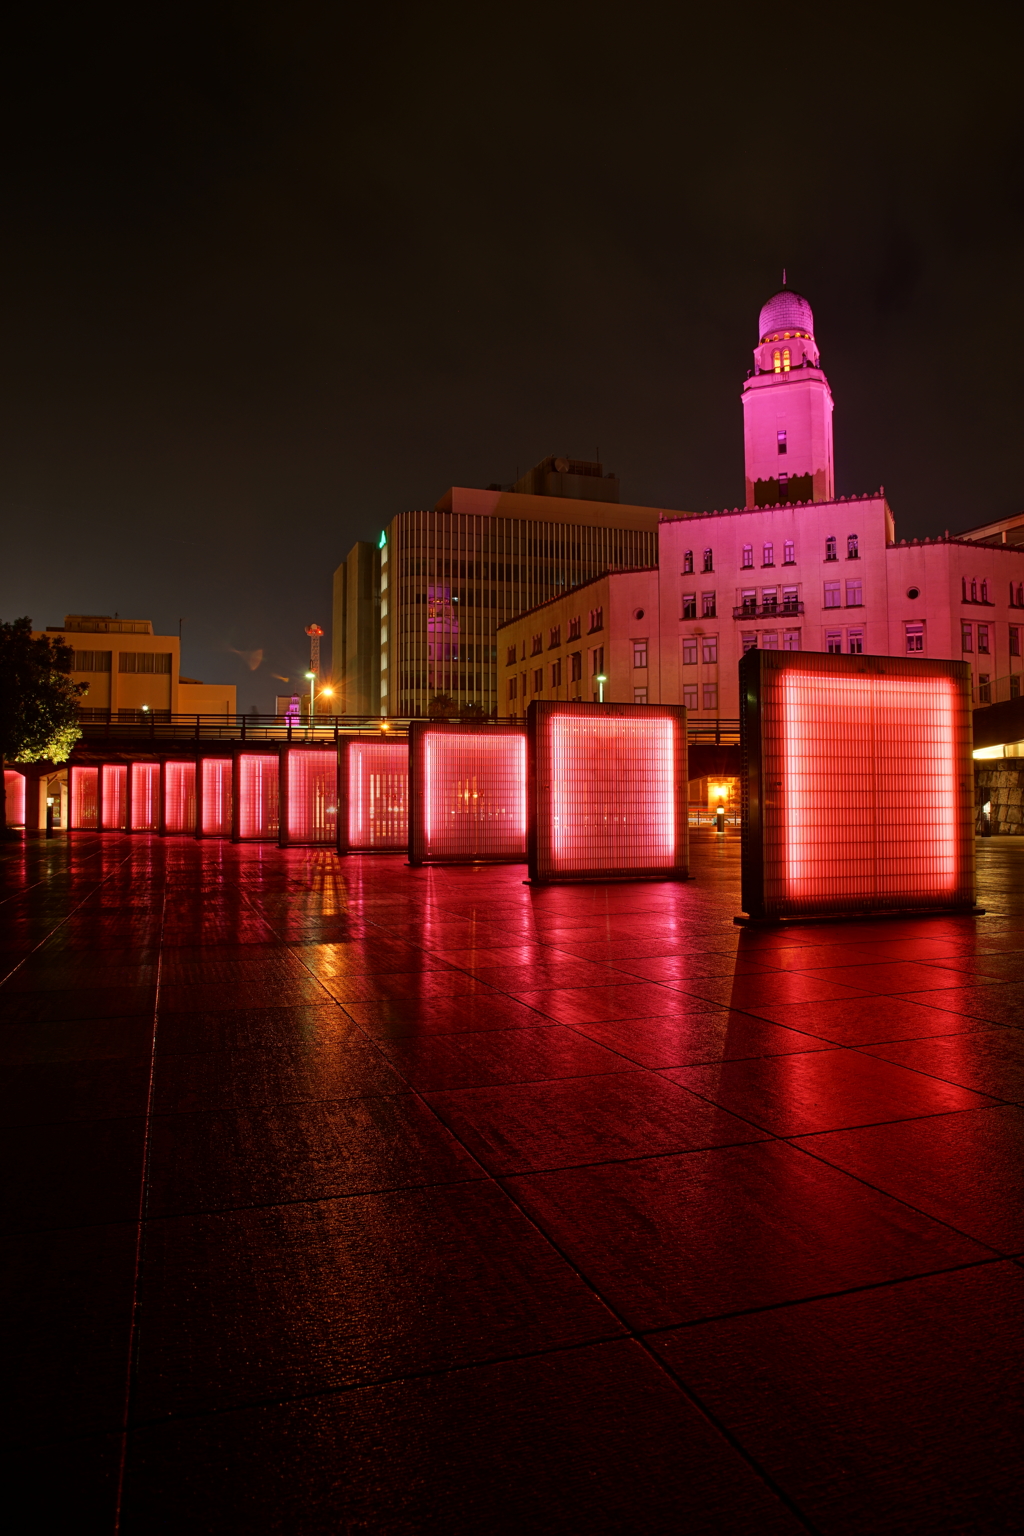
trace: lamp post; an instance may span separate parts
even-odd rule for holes
[[[599,687],[599,703],[603,703],[604,699],[603,695],[604,691],[604,685],[608,680],[606,674],[596,674],[595,679]]]
[[[309,723],[311,729],[313,724],[315,701],[315,690],[316,674],[312,671],[308,671],[305,675],[310,683],[310,710]]]

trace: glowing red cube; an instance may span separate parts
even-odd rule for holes
[[[342,745],[341,766],[341,810],[339,816],[339,852],[398,851],[408,848],[409,830],[408,803],[409,752],[408,742],[352,739]]]
[[[527,854],[527,740],[524,728],[513,726],[484,726],[413,722],[410,727],[410,863],[441,862],[525,862]]]
[[[128,770],[126,765],[104,764],[101,773],[101,808],[102,826],[104,830],[126,830],[127,823]]]
[[[163,793],[164,831],[169,834],[194,834],[196,827],[196,765],[194,761],[165,761],[164,766]]]
[[[239,752],[235,761],[234,803],[237,807],[237,836],[239,840],[278,840],[280,827],[279,818],[279,758],[276,751],[261,752]]]
[[[160,764],[155,762],[135,762],[130,765],[130,830],[135,831],[158,831],[160,824]]]
[[[228,837],[232,836],[233,778],[233,763],[231,758],[206,757],[201,760],[198,781],[198,823],[200,835],[204,837]]]
[[[283,755],[283,782],[282,843],[334,846],[337,838],[338,779],[338,754],[333,745],[330,749],[298,747],[286,748]]]

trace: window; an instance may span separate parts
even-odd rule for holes
[[[122,651],[119,655],[119,672],[123,674],[127,673],[150,674],[170,674],[172,653],[132,652]]]
[[[773,630],[767,630],[761,632],[760,642],[761,648],[768,650],[778,650],[778,632]]]
[[[543,648],[542,634],[535,634],[532,638],[532,649],[531,654],[536,655],[541,653]]]
[[[961,625],[962,635],[962,652],[973,652],[973,626],[968,622],[962,621]]]
[[[581,617],[576,617],[569,620],[568,625],[567,639],[571,641],[575,639],[579,639],[581,635]]]
[[[682,615],[683,619],[696,619],[697,615],[697,599],[695,593],[683,593],[683,611]]]
[[[507,665],[515,665],[517,658],[516,646],[513,644],[507,648]]]
[[[863,584],[860,579],[846,580],[846,607],[863,606]]]
[[[977,583],[976,579],[972,578],[970,584],[970,602],[977,602],[978,598]]]
[[[697,638],[683,638],[682,647],[683,665],[695,665],[697,662]]]
[[[710,547],[703,550],[703,572],[709,572],[713,570],[713,552]]]
[[[788,565],[795,563],[795,543],[791,540],[784,541],[784,564]]]
[[[514,677],[508,680],[508,699],[513,702],[517,696],[517,678]]]
[[[798,588],[794,587],[783,587],[782,594],[783,612],[795,613],[799,611],[798,592]]]
[[[693,573],[693,550],[687,550],[684,554],[684,561],[683,574],[689,574]]]
[[[1010,676],[1009,681],[1009,695],[1010,699],[1018,699],[1020,696],[1020,673],[1015,673]]]
[[[698,709],[698,689],[696,685],[684,685],[683,690],[683,700],[684,706],[687,710],[694,711]]]
[[[983,579],[981,583],[981,602],[986,604],[990,602],[989,595],[989,584],[987,579]]]
[[[859,544],[858,535],[854,534],[849,534],[847,541],[847,559],[855,559],[859,558]]]
[[[784,491],[788,486],[788,481],[789,477],[787,471],[780,471],[778,478],[780,489]]]
[[[707,683],[703,685],[703,710],[717,710],[718,704],[718,689],[717,684],[711,683]]]
[[[716,595],[714,591],[702,593],[702,617],[716,617]]]
[[[762,588],[762,611],[766,614],[777,612],[777,599],[778,593],[776,588]]]
[[[848,645],[848,652],[852,655],[858,655],[863,654],[863,645],[864,633],[862,629],[849,629],[847,633]]]
[[[773,546],[772,542],[765,542],[763,546],[763,566],[774,566],[773,550]]]
[[[1009,628],[1009,654],[1013,656],[1021,656],[1020,639],[1020,627],[1012,624]]]
[[[1010,606],[1024,607],[1024,583],[1019,583],[1015,586],[1011,581],[1010,588]]]
[[[646,668],[648,664],[648,643],[646,639],[633,641],[633,664],[634,668]]]
[[[757,648],[757,635],[753,632],[742,632],[741,637],[742,649],[744,653],[750,650]]]
[[[753,546],[750,544],[744,544],[742,552],[742,569],[753,568]]]
[[[543,676],[544,678],[543,667],[533,670],[533,689],[534,693],[539,693],[543,691]]]
[[[826,538],[825,557],[826,561],[835,561],[837,558],[837,542],[835,536],[829,536]]]
[[[111,661],[112,653],[108,651],[84,651],[74,650],[72,660],[72,672],[106,673],[111,672]]]
[[[989,654],[989,625],[979,623],[977,627],[977,649],[980,654]]]
[[[569,658],[570,668],[570,680],[574,682],[582,679],[582,652],[575,652],[570,654]]]
[[[789,373],[791,365],[791,348],[785,347],[782,353],[782,370]]]
[[[777,450],[779,455],[785,455],[787,452],[787,433],[785,429],[781,429],[777,431]]]
[[[842,636],[841,631],[826,631],[826,651],[830,654],[841,654],[842,648]]]
[[[591,671],[594,676],[605,673],[604,658],[604,646],[595,647],[590,653],[592,664]]]
[[[550,685],[553,690],[559,688],[562,682],[562,662],[560,658],[550,664]]]
[[[634,689],[634,703],[639,704],[646,705],[648,701],[648,691],[646,687],[638,687]]]
[[[989,704],[992,702],[991,697],[991,677],[989,673],[979,673],[978,681],[979,683],[979,704]]]
[[[718,636],[705,636],[702,640],[702,661],[706,664],[717,664],[718,658]]]
[[[561,644],[561,625],[550,627],[549,638],[549,648],[558,648]]]
[[[776,374],[782,371],[781,362],[781,353],[777,348],[773,353],[773,370]]]
[[[905,627],[906,643],[906,652],[910,654],[923,652],[924,625],[920,623],[907,623]]]
[[[603,629],[603,606],[590,610],[589,621],[589,632],[594,632]]]
[[[756,590],[752,589],[746,589],[741,592],[741,607],[743,613],[753,615],[756,611],[757,603]]]
[[[784,631],[783,640],[783,649],[789,651],[798,651],[801,649],[800,640],[800,630]]]

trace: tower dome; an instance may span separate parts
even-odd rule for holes
[[[759,340],[763,342],[776,332],[794,331],[813,336],[813,314],[809,302],[795,291],[786,288],[773,295],[761,309],[759,320]]]

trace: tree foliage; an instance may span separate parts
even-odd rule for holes
[[[78,702],[89,685],[73,683],[70,677],[74,652],[62,639],[52,640],[47,636],[33,638],[31,620],[26,616],[0,625],[0,761],[27,763],[42,760],[65,762],[81,733],[78,721]]]
[[[428,703],[428,719],[447,719],[458,714],[458,707],[453,696],[447,693],[441,692],[434,695]]]

